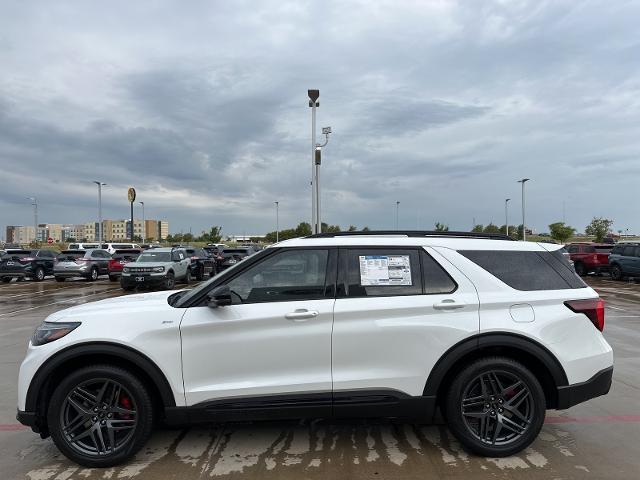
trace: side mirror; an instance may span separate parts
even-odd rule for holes
[[[222,306],[227,306],[232,304],[232,301],[230,288],[226,285],[222,285],[217,287],[212,291],[211,291],[207,297],[208,301],[208,306],[211,308],[216,308]]]

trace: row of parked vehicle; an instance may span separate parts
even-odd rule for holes
[[[587,242],[577,242],[566,245],[566,249],[577,273],[582,276],[592,273],[599,275],[605,272],[609,272],[612,279],[617,280],[622,280],[629,277],[640,277],[640,243],[634,242],[625,242],[616,244]]]
[[[193,279],[200,281],[213,276],[217,273],[236,264],[257,251],[254,246],[245,246],[234,248],[228,248],[222,244],[212,244],[204,247],[180,246],[161,248],[157,246],[141,246],[134,244],[87,244],[78,243],[70,245],[69,249],[58,252],[48,249],[28,249],[14,248],[0,251],[0,280],[4,283],[10,283],[14,278],[20,281],[27,279],[42,281],[48,276],[53,276],[58,283],[70,278],[82,277],[89,281],[94,281],[106,274],[113,283],[119,281],[124,290],[132,290],[140,286],[172,289],[179,280],[188,283]]]

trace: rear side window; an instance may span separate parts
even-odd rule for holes
[[[621,254],[623,250],[624,247],[622,246],[616,246],[612,249],[611,253],[614,254]]]
[[[418,250],[394,249],[348,249],[341,257],[342,266],[341,271],[345,273],[344,286],[346,296],[351,297],[384,296],[398,296],[422,294],[422,279],[420,267],[420,259]]]
[[[467,250],[458,252],[475,263],[514,289],[526,291],[545,290],[555,290],[579,288],[583,288],[587,285],[571,270],[561,253],[553,252],[523,251],[487,251]]]
[[[586,253],[595,253],[596,251],[595,247],[591,246],[584,246],[584,248],[583,252]]]
[[[625,246],[623,251],[622,255],[627,256],[635,256],[635,252],[636,248],[635,246]]]
[[[423,282],[425,294],[444,294],[451,293],[457,289],[457,285],[449,275],[427,252],[423,251],[421,253]]]

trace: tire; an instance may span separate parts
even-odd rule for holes
[[[184,279],[184,283],[188,285],[191,283],[191,273],[190,269],[187,269]]]
[[[10,283],[12,279],[11,277],[2,277],[2,279],[1,279],[3,283]]]
[[[55,277],[55,280],[58,282],[64,282],[65,280],[65,278],[63,277]]]
[[[43,268],[41,267],[37,267],[34,273],[33,280],[36,281],[43,281],[45,277],[45,273]]]
[[[196,275],[196,277],[195,277],[197,281],[201,281],[203,280],[205,275],[204,272],[204,266],[203,266],[199,268],[198,269]]]
[[[93,282],[97,280],[99,276],[99,272],[97,268],[93,267],[90,272],[89,277],[88,276],[87,280]]]
[[[153,403],[147,390],[139,379],[126,370],[112,365],[92,365],[77,370],[66,376],[52,394],[47,411],[47,424],[53,440],[60,451],[69,459],[87,468],[101,468],[114,466],[123,463],[141,449],[150,437],[153,423]],[[112,421],[117,421],[119,427],[131,426],[114,433],[113,439],[108,433]],[[104,436],[102,445],[97,435],[98,430]],[[105,384],[104,398],[100,399],[100,390]],[[79,394],[77,388],[83,388]]]
[[[476,360],[458,373],[450,387],[445,399],[444,412],[450,429],[454,435],[467,450],[480,455],[492,457],[505,457],[521,451],[534,441],[542,428],[546,411],[546,402],[544,393],[538,380],[526,367],[514,360],[502,357],[490,357]],[[486,390],[482,390],[482,382]],[[517,387],[518,381],[522,386]]]
[[[581,276],[585,276],[587,273],[584,263],[580,262],[576,262],[574,265],[575,270],[578,275]]]
[[[118,281],[118,277],[117,276],[109,275],[109,279],[111,282],[115,282]]]
[[[167,290],[171,290],[175,288],[175,278],[173,272],[169,271],[171,272],[167,272],[167,273],[164,280],[164,288]]]
[[[620,266],[616,264],[615,264],[611,267],[610,271],[610,275],[613,280],[623,280],[624,275]]]

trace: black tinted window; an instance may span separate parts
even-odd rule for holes
[[[569,265],[564,259],[561,253],[556,252],[518,251],[458,251],[463,255],[514,289],[526,291],[582,288],[586,286],[574,271],[570,270]]]
[[[345,276],[343,289],[348,297],[380,296],[397,296],[422,294],[422,283],[418,250],[412,250],[385,248],[380,249],[349,249],[342,255],[341,264],[341,270]]]
[[[427,253],[423,251],[421,254],[422,258],[422,271],[423,277],[424,293],[429,294],[444,294],[453,292],[457,287],[456,283],[453,280],[443,268]]]
[[[578,253],[579,251],[579,247],[576,245],[571,245],[570,247],[569,245],[568,252],[571,253]]]
[[[621,254],[623,251],[624,247],[622,246],[616,246],[612,249],[611,253],[614,254]]]
[[[623,250],[623,251],[622,255],[627,256],[635,256],[635,251],[636,247],[634,246],[625,246]]]
[[[328,250],[290,250],[271,255],[261,262],[251,267],[231,280],[228,285],[232,292],[232,300],[234,304],[241,303],[274,302],[325,298],[325,289],[328,254]]]

